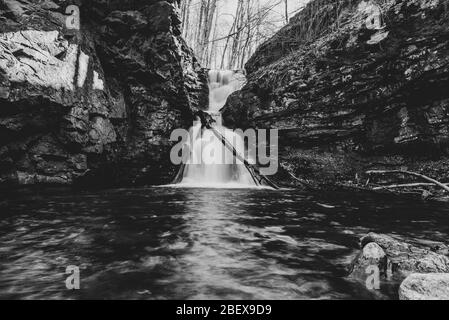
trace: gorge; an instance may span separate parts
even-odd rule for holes
[[[419,172],[444,181],[448,181],[447,158],[447,119],[449,74],[447,33],[448,29],[448,1],[351,1],[313,1],[272,38],[260,47],[246,65],[248,82],[240,92],[233,94],[222,111],[224,123],[232,128],[278,128],[280,138],[280,162],[296,176],[324,186],[343,185],[364,187],[371,178],[364,172],[375,169],[401,169]]]
[[[0,184],[88,184],[121,185],[169,182],[176,169],[169,161],[170,134],[175,128],[186,127],[193,122],[193,112],[207,106],[207,76],[180,35],[180,25],[176,1],[56,1],[0,1],[0,93],[0,127],[1,137],[0,160]],[[81,29],[67,29],[66,20],[72,18],[64,12],[73,3],[80,7]]]
[[[445,185],[449,182],[449,0],[313,0],[306,3],[281,29],[251,52],[249,41],[227,43],[254,2],[238,0],[239,21],[231,26],[220,61],[223,66],[227,47],[244,50],[241,59],[231,53],[230,64],[239,65],[246,59],[245,70],[216,70],[199,64],[212,58],[214,41],[199,44],[202,57],[197,57],[182,35],[195,39],[213,36],[210,31],[183,30],[187,19],[179,13],[192,1],[165,0],[0,0],[0,259],[0,299],[402,299],[449,298],[449,245],[449,197],[430,184],[402,174],[407,171],[432,177]],[[248,153],[246,142],[234,129],[275,130],[279,135],[276,156],[280,169],[270,177],[280,189],[260,186],[243,163],[219,164],[222,159],[235,161],[214,130],[231,142],[239,154]],[[187,162],[181,165],[172,161],[173,131],[187,130],[192,138],[187,144]],[[64,272],[69,264],[81,270],[81,290],[69,291],[64,287]],[[367,267],[377,271],[377,286],[367,287]],[[200,116],[215,120],[213,131]],[[375,170],[391,171],[394,175],[372,175]]]

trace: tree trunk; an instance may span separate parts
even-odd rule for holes
[[[288,7],[288,0],[284,0],[285,6],[285,14],[286,24],[290,23],[289,22],[289,18]]]
[[[184,2],[183,0],[182,15],[182,30],[183,38],[187,41],[189,41],[190,18],[190,11],[191,1],[193,0],[185,0]]]
[[[421,174],[413,172],[396,170],[370,170],[372,171],[367,171],[367,174],[403,174],[415,176],[427,181],[428,181],[438,186],[448,192],[449,192],[449,187],[442,183],[436,180]]]
[[[208,0],[206,10],[204,27],[202,41],[200,56],[200,58],[203,63],[203,64],[207,64],[209,54],[209,41],[216,9],[217,1],[218,0]]]

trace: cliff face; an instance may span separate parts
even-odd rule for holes
[[[449,179],[447,152],[449,137],[449,0],[347,0],[343,1],[315,0],[291,20],[290,24],[259,48],[247,64],[248,82],[242,90],[231,97],[222,111],[225,123],[231,127],[278,128],[280,136],[280,159],[282,164],[298,176],[324,183],[365,183],[364,171],[371,169],[407,169],[422,172],[443,180]]]
[[[181,37],[176,1],[136,1],[100,0],[79,1],[0,0],[0,183],[13,182],[23,184],[46,183],[71,183],[84,180],[123,183],[141,182],[156,183],[169,181],[174,169],[171,165],[169,157],[171,131],[176,128],[188,127],[194,111],[207,104],[206,76]],[[74,4],[80,8],[80,23],[77,29],[76,11],[71,17],[67,8]]]

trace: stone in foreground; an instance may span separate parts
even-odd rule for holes
[[[413,274],[406,278],[402,283],[399,290],[399,296],[400,300],[449,300],[449,274],[445,273],[432,273],[428,274]]]
[[[399,241],[387,235],[370,233],[361,238],[361,252],[354,260],[351,266],[350,276],[364,281],[367,276],[365,271],[368,266],[375,266],[379,269],[381,280],[386,280],[392,282],[399,283],[411,274],[418,273],[449,273],[449,258],[445,255],[440,253],[439,247],[434,247],[418,246]]]

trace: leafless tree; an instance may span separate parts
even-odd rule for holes
[[[287,0],[196,0],[182,0],[181,5],[183,36],[195,52],[202,65],[209,68],[230,69],[241,69],[257,47],[268,38],[272,36],[277,30],[288,22],[291,11]],[[300,3],[309,0],[296,0]]]
[[[285,8],[285,14],[286,24],[290,23],[289,22],[289,17],[288,4],[288,0],[284,0]]]

